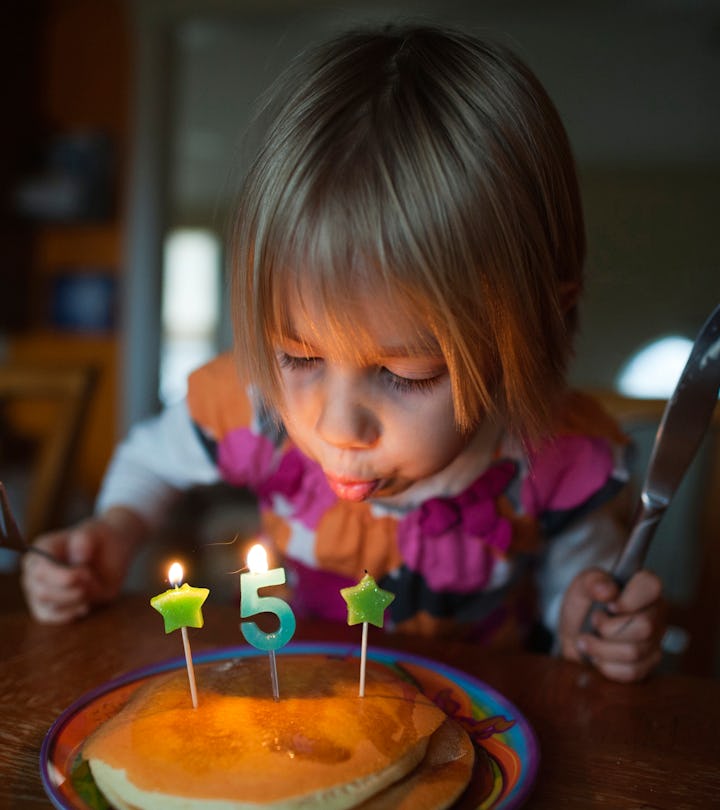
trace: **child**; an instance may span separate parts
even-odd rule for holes
[[[36,541],[74,566],[58,567],[34,554],[25,557],[24,583],[31,610],[41,621],[68,621],[118,593],[132,556],[172,492],[192,484],[223,480],[255,491],[265,528],[292,577],[295,613],[345,620],[339,588],[357,582],[365,568],[396,597],[387,614],[387,625],[408,632],[451,634],[488,643],[525,643],[540,626],[567,659],[589,658],[609,679],[641,680],[659,662],[662,627],[659,579],[645,570],[637,574],[621,592],[606,572],[626,534],[620,507],[625,482],[625,440],[612,422],[589,400],[566,389],[565,370],[572,348],[585,247],[580,197],[570,147],[556,110],[535,77],[507,50],[446,29],[411,27],[353,32],[340,36],[290,67],[276,89],[267,136],[245,180],[235,221],[232,252],[235,355],[223,355],[191,376],[187,400],[135,429],[113,458],[93,520]],[[595,634],[581,634],[582,621],[594,599],[609,609],[595,614]]]

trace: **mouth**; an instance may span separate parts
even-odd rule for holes
[[[337,477],[330,474],[326,473],[326,477],[329,485],[333,492],[340,498],[347,501],[360,502],[370,497],[379,487],[381,483],[380,479],[370,480],[355,480]]]

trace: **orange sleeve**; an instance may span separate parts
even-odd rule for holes
[[[249,425],[252,418],[252,407],[244,385],[238,375],[238,371],[231,353],[227,352],[217,357],[191,374],[188,383],[187,403],[192,419],[216,440],[222,439],[229,431],[244,425]]]

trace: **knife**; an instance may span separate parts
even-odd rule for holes
[[[711,421],[718,399],[720,384],[720,305],[718,305],[700,330],[676,387],[664,410],[655,438],[631,531],[625,545],[611,570],[612,577],[621,588],[642,566],[656,530],[697,451]],[[593,632],[590,617],[594,611],[603,606],[597,603],[590,607],[581,632]]]
[[[30,552],[40,555],[61,566],[70,566],[66,562],[57,558],[50,552],[40,547],[27,544],[24,539],[14,519],[4,485],[0,480],[0,548],[6,548],[22,554]]]
[[[641,568],[652,539],[658,526],[695,455],[711,421],[718,399],[720,384],[720,305],[718,305],[700,330],[676,387],[666,406],[657,431],[631,532],[625,545],[611,572],[614,578],[621,587]]]

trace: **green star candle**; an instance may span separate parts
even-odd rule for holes
[[[296,629],[296,620],[290,605],[282,599],[272,596],[260,596],[259,589],[270,586],[284,584],[287,579],[283,568],[269,569],[266,551],[261,544],[255,544],[249,549],[247,561],[249,571],[241,574],[241,619],[262,613],[272,613],[278,618],[278,629],[268,634],[261,630],[255,622],[241,622],[241,630],[246,640],[253,646],[269,653],[273,693],[275,700],[279,699],[279,693],[275,652],[290,641]]]
[[[209,594],[209,589],[193,587],[185,583],[179,588],[184,573],[181,564],[176,562],[169,567],[168,580],[173,587],[163,593],[151,598],[150,603],[163,617],[166,634],[180,629],[182,637],[193,707],[197,708],[197,692],[191,652],[187,631],[187,627],[201,628],[204,623],[201,608]]]
[[[384,610],[394,601],[395,595],[379,587],[373,577],[365,570],[365,574],[357,585],[340,589],[341,595],[347,604],[348,612],[348,625],[363,624],[362,634],[359,697],[363,697],[365,690],[365,679],[367,655],[367,639],[369,622],[382,629],[384,621]]]

